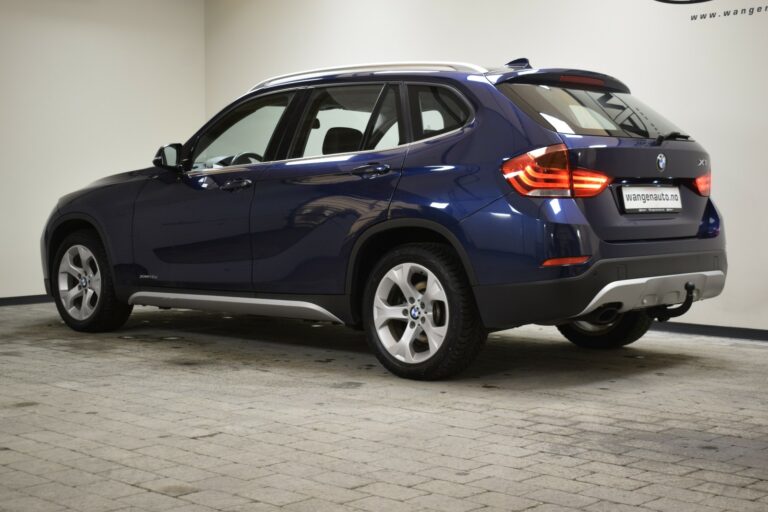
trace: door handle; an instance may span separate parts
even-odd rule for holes
[[[388,165],[375,162],[373,163],[369,163],[352,169],[352,174],[367,178],[383,175],[389,172],[392,168]]]
[[[252,184],[252,180],[248,179],[240,178],[234,178],[227,181],[219,186],[220,190],[229,191],[234,191],[250,187]]]

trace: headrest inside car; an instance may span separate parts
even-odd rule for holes
[[[331,154],[357,151],[360,147],[363,137],[363,133],[353,128],[341,127],[335,127],[329,129],[324,138],[322,150],[323,154]]]

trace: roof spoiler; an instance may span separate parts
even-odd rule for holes
[[[622,82],[614,78],[604,74],[587,71],[571,69],[557,69],[535,70],[523,69],[510,76],[504,76],[501,81],[506,82],[556,86],[561,87],[568,87],[601,91],[625,93],[630,93],[630,89]]]

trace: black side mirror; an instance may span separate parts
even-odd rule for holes
[[[181,169],[180,160],[182,148],[182,144],[178,143],[172,143],[159,148],[152,162],[157,167],[176,171]]]

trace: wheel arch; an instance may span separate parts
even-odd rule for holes
[[[458,255],[471,286],[476,283],[474,271],[469,258],[463,246],[456,235],[446,227],[436,222],[422,219],[396,219],[379,223],[365,231],[358,239],[352,249],[348,265],[345,291],[350,301],[350,314],[357,324],[361,319],[361,304],[366,278],[379,258],[377,256],[397,246],[409,243],[428,242],[444,243],[452,248]]]
[[[46,277],[51,283],[50,293],[53,294],[52,280],[55,273],[53,267],[53,262],[57,249],[67,236],[74,232],[82,230],[90,230],[96,233],[102,244],[109,260],[108,271],[112,274],[111,262],[114,261],[112,257],[110,244],[103,230],[97,221],[92,217],[83,213],[70,213],[59,217],[50,229],[50,233],[46,245],[46,268],[48,272]]]

